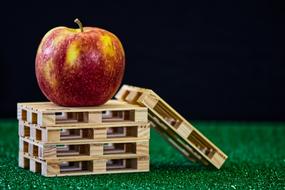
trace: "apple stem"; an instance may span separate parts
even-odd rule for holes
[[[79,27],[81,32],[83,32],[83,27],[81,21],[77,18],[73,21],[77,24],[78,24]]]

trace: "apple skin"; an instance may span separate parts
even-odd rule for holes
[[[119,39],[113,34],[103,29],[92,27],[83,27],[83,32],[79,29],[73,29],[65,27],[56,27],[48,32],[43,38],[38,48],[35,64],[36,77],[40,88],[44,95],[51,101],[62,106],[97,106],[103,104],[113,97],[121,84],[125,68],[125,55],[123,47]]]

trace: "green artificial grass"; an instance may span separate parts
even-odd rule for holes
[[[250,123],[228,122],[194,122],[195,126],[225,152],[229,157],[223,167],[219,170],[212,168],[205,167],[197,163],[193,163],[187,160],[167,143],[153,130],[151,132],[150,155],[151,153],[151,171],[147,173],[115,174],[95,175],[71,177],[62,177],[46,178],[18,167],[18,139],[17,124],[16,120],[0,120],[0,189],[83,189],[88,188],[92,189],[96,188],[101,189],[187,189],[191,188],[198,189],[285,189],[285,123]]]

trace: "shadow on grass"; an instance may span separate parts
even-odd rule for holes
[[[151,171],[163,172],[166,171],[173,171],[178,172],[176,171],[186,172],[184,171],[191,172],[201,172],[205,171],[209,172],[213,172],[217,171],[217,169],[211,166],[204,166],[200,164],[196,163],[190,163],[186,165],[176,164],[169,164],[165,163],[167,164],[151,164]]]

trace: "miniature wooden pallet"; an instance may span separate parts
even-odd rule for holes
[[[129,104],[125,102],[121,102],[116,100],[110,100],[105,104],[100,106],[94,107],[64,107],[56,105],[50,102],[26,103],[18,103],[18,120],[26,121],[32,124],[36,124],[41,127],[54,126],[54,127],[67,125],[68,126],[85,126],[97,124],[111,124],[116,123],[122,125],[132,123],[147,123],[147,109],[144,107]]]
[[[88,143],[75,144],[71,143],[63,144],[49,144],[43,143],[39,141],[33,141],[27,138],[19,137],[19,152],[41,160],[54,160],[58,159],[66,161],[67,160],[75,161],[82,160],[104,159],[121,158],[126,158],[124,157],[133,158],[140,156],[149,156],[149,140],[143,140],[129,141],[127,140],[119,142],[108,142],[92,143],[86,144]]]
[[[207,165],[211,164],[212,165],[219,169],[223,164],[227,158],[225,154],[209,140],[194,127],[183,117],[155,93],[151,90],[127,85],[124,85],[118,92],[115,97],[119,100],[133,104],[145,106],[149,109],[149,118],[156,127],[155,128],[176,148],[184,155],[189,159],[195,161],[199,161],[204,164]]]
[[[19,120],[19,137],[29,138],[31,140],[40,141],[47,144],[52,143],[75,143],[104,142],[115,142],[136,140],[140,139],[145,140],[149,140],[150,128],[146,122],[132,123],[122,125],[121,123],[117,124],[117,123],[101,125],[95,125],[79,126],[81,125],[70,126],[66,125],[54,127],[42,127],[36,124],[31,124],[26,121]]]
[[[59,159],[55,160],[50,160],[44,161],[31,156],[26,153],[19,153],[19,166],[26,169],[29,169],[30,171],[39,173],[44,176],[48,177],[59,176],[67,176],[84,175],[103,174],[120,173],[141,172],[145,172],[149,171],[149,156],[128,157],[128,155],[119,157],[114,156],[109,158],[95,159],[63,160]]]

